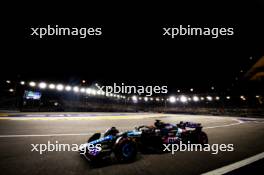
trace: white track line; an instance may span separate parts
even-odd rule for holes
[[[82,135],[87,136],[87,135],[91,135],[94,133],[80,133],[78,134],[46,134],[40,135],[42,134],[34,135],[0,135],[0,138],[8,138],[23,137],[43,137],[58,136],[78,136]]]
[[[232,119],[238,122],[230,124],[222,125],[212,126],[204,127],[204,129],[210,129],[223,127],[227,127],[232,126],[239,125],[245,122],[241,121],[240,121],[236,119]]]
[[[59,136],[88,136],[93,134],[96,132],[89,132],[85,133],[75,133],[71,134],[73,133],[59,134],[33,134],[27,135],[28,134],[15,135],[17,134],[11,135],[0,135],[0,138],[9,138],[24,137],[44,137]],[[123,132],[127,130],[127,128],[123,127],[119,127],[120,130],[118,131]],[[105,130],[107,129],[106,127]]]
[[[201,174],[204,175],[220,175],[225,174],[229,172],[233,171],[237,169],[250,164],[259,160],[260,160],[264,158],[264,152],[263,152],[261,153],[260,153],[256,155],[245,159],[229,165],[213,170],[206,173]]]

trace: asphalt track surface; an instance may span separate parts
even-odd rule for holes
[[[39,174],[37,175],[47,174],[82,175],[86,174],[91,175],[101,175],[115,174],[120,175],[133,174],[160,174],[164,175],[169,174],[199,174],[204,173],[258,154],[264,152],[264,120],[262,119],[231,117],[188,115],[155,114],[141,113],[136,114],[120,113],[14,113],[12,114],[0,113],[0,164],[1,174],[6,175],[17,174],[24,175]],[[210,144],[234,144],[234,152],[220,152],[216,155],[211,152],[178,152],[173,155],[169,153],[159,154],[139,154],[137,160],[128,164],[119,164],[113,159],[99,167],[92,166],[76,152],[71,151],[63,152],[46,152],[42,155],[38,152],[32,152],[32,144],[44,144],[48,142],[55,143],[56,141],[61,144],[81,144],[85,142],[92,133],[97,132],[102,132],[111,126],[115,126],[122,131],[129,130],[139,125],[152,125],[155,119],[161,119],[167,122],[176,123],[180,121],[188,121],[199,122],[203,124],[204,130],[208,135]]]

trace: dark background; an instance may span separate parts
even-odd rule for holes
[[[117,2],[113,3],[107,2],[96,3],[92,2],[50,2],[44,2],[38,3],[34,2],[10,4],[6,5],[6,11],[2,11],[1,44],[1,79],[14,78],[29,80],[35,80],[75,82],[85,78],[88,82],[123,82],[133,84],[149,85],[153,84],[168,85],[171,89],[184,88],[207,89],[212,86],[225,89],[230,87],[236,80],[241,78],[245,73],[263,54],[263,40],[264,36],[263,17],[263,5],[262,1],[238,2],[223,1],[215,2],[191,2],[163,1],[158,3],[152,2]],[[83,39],[64,37],[52,37],[40,39],[30,36],[30,27],[44,27],[49,24],[70,27],[102,27],[103,35],[99,37],[90,37]],[[181,24],[196,27],[234,27],[234,36],[224,36],[214,39],[207,37],[177,37],[173,39],[162,36],[164,27],[177,27]]]

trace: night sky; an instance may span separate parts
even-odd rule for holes
[[[81,4],[68,4],[64,3],[58,4],[18,4],[10,6],[10,11],[5,14],[4,25],[5,27],[1,29],[2,37],[1,79],[13,78],[18,76],[22,79],[39,79],[68,82],[76,82],[84,78],[89,82],[123,82],[133,84],[154,84],[167,85],[172,88],[180,88],[189,87],[200,88],[214,86],[226,88],[233,83],[236,77],[241,78],[250,67],[262,56],[264,51],[263,46],[264,33],[263,20],[263,4],[259,1],[247,3],[232,3],[227,1],[202,3],[165,2],[160,3],[133,3],[97,4],[93,3]],[[44,26],[50,24],[58,24],[67,27],[102,27],[103,35],[96,38],[79,39],[73,38],[56,38],[38,39],[30,37],[30,27]],[[162,36],[162,27],[173,27],[181,24],[196,27],[234,27],[235,36],[213,39],[209,37],[179,37],[175,39],[166,38]]]

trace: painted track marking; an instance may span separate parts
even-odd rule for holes
[[[223,125],[212,126],[204,127],[204,129],[210,129],[217,128],[226,127],[238,125],[242,124],[245,122],[235,119],[231,119],[236,121],[238,122],[234,123]]]
[[[233,171],[242,167],[248,165],[264,158],[264,152],[260,153],[256,155],[245,159],[231,164],[214,170],[210,171],[206,173],[201,174],[203,175],[220,175],[225,174],[229,172]]]

